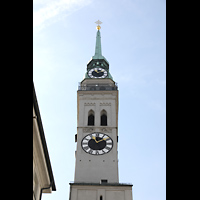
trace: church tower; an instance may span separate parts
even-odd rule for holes
[[[74,183],[70,183],[70,200],[132,200],[132,185],[119,183],[118,168],[118,87],[111,75],[109,69],[109,63],[102,54],[101,45],[100,24],[102,23],[98,20],[96,23],[98,24],[97,29],[95,54],[87,64],[87,70],[84,78],[79,85],[77,93],[77,133],[75,136],[75,140],[77,143],[77,148],[75,153],[76,159]]]

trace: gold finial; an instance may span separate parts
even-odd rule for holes
[[[98,25],[96,28],[98,29],[96,30],[100,30],[101,28],[102,27]]]
[[[94,23],[98,24],[97,28],[96,26],[97,30],[99,30],[101,29],[101,27],[102,26],[98,25],[103,23],[99,20]]]

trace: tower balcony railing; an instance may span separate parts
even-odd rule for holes
[[[85,85],[81,85],[81,83],[79,83],[78,90],[81,91],[105,91],[105,90],[107,91],[118,90],[118,86],[117,83],[113,84],[114,85],[110,85],[106,84],[108,85],[99,84],[93,85],[89,84]]]

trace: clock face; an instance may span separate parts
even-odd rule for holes
[[[91,69],[88,73],[88,76],[92,78],[105,78],[107,75],[107,71],[105,69],[101,68],[95,68]]]
[[[94,155],[102,155],[107,153],[110,152],[113,146],[113,140],[107,135],[102,133],[96,132],[94,133],[92,133],[85,136],[82,141],[81,144],[82,147],[85,152]]]

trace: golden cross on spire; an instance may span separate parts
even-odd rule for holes
[[[96,26],[97,30],[99,30],[101,29],[101,27],[102,26],[98,25],[103,23],[99,20],[94,23],[98,24],[97,28]]]

